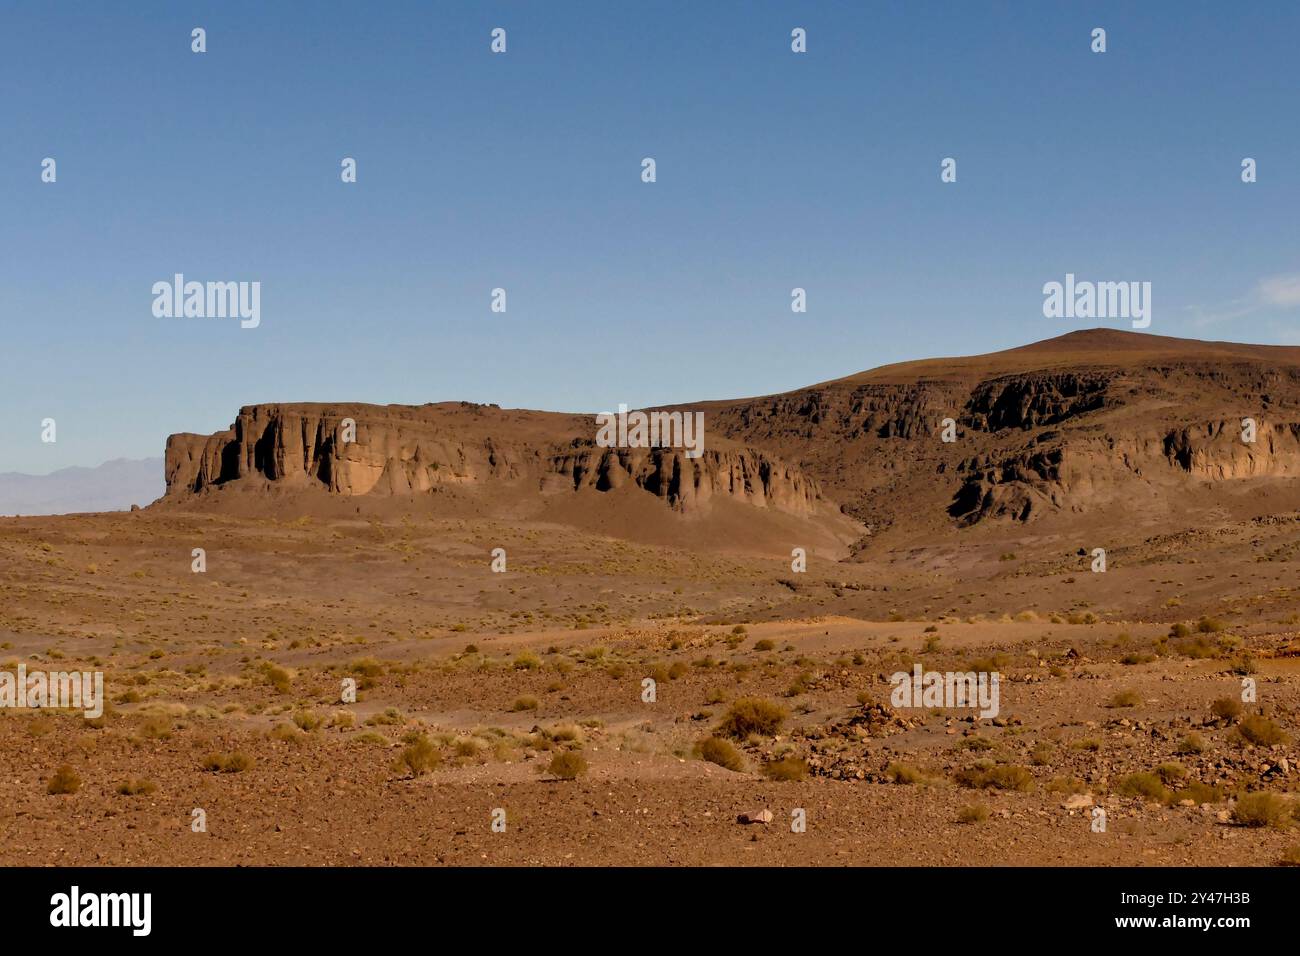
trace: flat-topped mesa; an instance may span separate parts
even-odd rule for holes
[[[797,515],[832,509],[811,477],[763,452],[709,435],[698,458],[679,448],[598,448],[594,417],[498,408],[466,402],[419,406],[281,404],[244,406],[229,429],[212,435],[174,434],[167,441],[165,468],[168,500],[176,501],[221,489],[260,490],[315,490],[342,496],[415,496],[444,486],[515,488],[526,494],[640,488],[680,512],[698,510],[717,496]]]

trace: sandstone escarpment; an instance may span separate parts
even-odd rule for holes
[[[797,515],[832,509],[814,479],[765,452],[706,437],[702,453],[696,458],[677,448],[602,448],[593,441],[596,428],[592,417],[508,410],[464,403],[423,406],[319,405],[259,405],[242,408],[230,429],[211,435],[177,434],[168,439],[165,464],[168,499],[175,501],[220,490],[310,490],[338,496],[412,497],[446,487],[512,489],[523,495],[552,494],[592,489],[600,493],[632,488],[656,497],[674,511],[688,513],[707,508],[712,500],[723,499]]]
[[[821,496],[818,484],[802,472],[753,449],[705,450],[699,458],[691,458],[679,449],[601,449],[592,443],[552,457],[548,465],[553,473],[571,476],[574,489],[589,488],[604,492],[630,485],[654,494],[676,510],[690,511],[719,496],[759,507],[769,507],[792,514],[812,514]]]
[[[689,515],[724,500],[787,515],[835,512],[831,499],[875,537],[917,529],[965,529],[993,519],[1019,523],[1117,509],[1172,516],[1201,493],[1249,498],[1252,488],[1300,478],[1300,349],[1196,342],[1096,329],[993,355],[893,365],[784,394],[682,407],[706,413],[704,453],[694,459],[678,448],[598,448],[594,417],[511,410],[461,403],[422,406],[262,405],[243,408],[231,428],[215,435],[172,435],[166,457],[167,500],[180,502],[231,490],[312,490],[339,498],[412,499],[453,489],[470,493],[509,488],[518,501],[599,495],[609,502],[629,495]],[[355,421],[355,441],[344,440],[345,419]],[[1254,435],[1242,434],[1246,418],[1254,421]],[[1207,513],[1219,505],[1205,498]]]
[[[1090,513],[1114,504],[1142,500],[1145,506],[1176,510],[1188,493],[1211,486],[1243,490],[1251,481],[1300,478],[1300,351],[1291,348],[1204,343],[1096,329],[1013,351],[967,359],[937,360],[891,366],[784,395],[715,404],[711,420],[716,430],[735,440],[771,449],[822,480],[829,494],[875,532],[947,519],[960,529],[992,518],[1023,522],[1054,514]],[[1244,440],[1242,418],[1256,421],[1255,441]]]

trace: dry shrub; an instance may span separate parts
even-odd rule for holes
[[[156,791],[157,785],[152,781],[141,779],[127,779],[118,785],[117,792],[121,795],[130,796],[151,794]]]
[[[1211,705],[1211,714],[1217,718],[1231,721],[1237,719],[1242,714],[1243,708],[1241,702],[1237,699],[1229,697],[1215,699]]]
[[[1261,715],[1253,714],[1244,718],[1237,727],[1238,734],[1245,740],[1252,744],[1259,746],[1270,746],[1285,742],[1287,738],[1283,732],[1273,721]]]
[[[58,768],[48,782],[47,787],[47,794],[71,794],[76,792],[81,788],[82,780],[70,764],[64,764]]]
[[[442,756],[432,742],[425,735],[419,735],[406,746],[401,753],[398,760],[398,767],[404,767],[410,771],[412,776],[419,776],[432,771],[441,764]]]
[[[550,774],[561,780],[574,780],[588,769],[587,761],[581,754],[575,751],[559,751],[554,754],[547,769]]]
[[[720,735],[742,740],[753,734],[772,736],[776,734],[788,715],[786,710],[777,703],[754,697],[740,698],[732,703],[718,729]]]
[[[987,768],[967,768],[957,772],[953,778],[961,785],[974,789],[990,789],[1027,791],[1032,788],[1033,776],[1026,768],[1012,765],[999,765]]]
[[[204,757],[203,768],[209,771],[227,773],[242,772],[251,768],[254,763],[253,758],[241,751],[229,752],[231,753],[213,752]]]
[[[808,768],[804,760],[794,757],[786,757],[781,759],[768,762],[762,766],[762,774],[770,780],[788,782],[796,782],[804,780],[807,776]]]
[[[888,765],[885,772],[887,777],[895,784],[912,785],[925,782],[926,776],[922,771],[912,765],[894,762]]]
[[[1284,827],[1289,821],[1292,811],[1289,802],[1277,794],[1264,791],[1260,791],[1242,795],[1238,800],[1233,810],[1233,821],[1247,827],[1261,827],[1268,826],[1278,828]]]
[[[700,758],[708,762],[715,764],[732,771],[744,771],[744,761],[739,751],[728,740],[718,737],[710,737],[700,742],[697,747]]]
[[[301,729],[308,732],[313,731],[322,726],[324,719],[314,711],[309,709],[305,709],[295,713],[293,717],[293,722]]]
[[[1120,780],[1116,787],[1117,792],[1125,796],[1137,797],[1163,803],[1170,803],[1171,796],[1170,792],[1165,786],[1160,777],[1152,773],[1140,772],[1127,775]]]

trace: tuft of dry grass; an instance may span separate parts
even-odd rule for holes
[[[1236,823],[1248,827],[1268,827],[1280,828],[1285,827],[1290,821],[1292,809],[1288,801],[1279,795],[1265,791],[1243,794],[1238,800],[1233,810],[1233,818]]]
[[[1131,708],[1136,706],[1141,703],[1141,698],[1139,694],[1131,690],[1124,690],[1116,693],[1111,697],[1106,706],[1110,708]]]
[[[767,762],[762,766],[762,774],[770,780],[786,782],[796,782],[804,780],[807,776],[808,768],[804,760],[791,756]]]
[[[270,685],[280,694],[287,694],[291,692],[293,675],[288,669],[266,661],[261,668],[263,674]]]
[[[765,736],[772,736],[776,734],[788,716],[787,710],[777,703],[756,697],[739,698],[732,703],[717,730],[717,734],[739,740],[743,740],[754,734]]]
[[[293,721],[301,730],[309,732],[320,728],[324,722],[324,719],[314,711],[309,709],[305,709],[297,712],[293,715]]]
[[[955,781],[961,785],[973,789],[990,789],[1024,791],[1031,790],[1033,783],[1032,774],[1025,768],[1013,765],[999,765],[986,768],[966,768],[957,772],[954,776]]]
[[[575,751],[559,751],[554,754],[547,768],[548,772],[558,779],[563,780],[574,780],[588,769],[587,761],[581,754]]]
[[[240,751],[226,753],[220,752],[211,752],[204,758],[203,769],[214,772],[231,773],[242,772],[251,768],[254,764],[254,758]]]
[[[403,749],[398,759],[398,766],[408,769],[413,777],[423,775],[437,768],[442,762],[441,754],[430,740],[425,735],[419,735]]]
[[[1219,719],[1234,721],[1241,716],[1243,709],[1242,703],[1237,699],[1229,697],[1223,697],[1213,701],[1210,708],[1213,716]]]
[[[157,786],[153,781],[142,779],[129,778],[121,783],[117,788],[117,793],[124,796],[147,795],[151,794],[157,790]]]
[[[697,744],[697,751],[701,759],[733,771],[743,771],[745,766],[743,757],[730,741],[719,737],[709,737]]]
[[[1257,746],[1270,746],[1286,742],[1287,738],[1281,729],[1273,721],[1259,714],[1251,714],[1242,719],[1238,725],[1237,732],[1242,739]]]
[[[903,785],[913,785],[926,782],[927,776],[919,769],[909,764],[893,762],[887,766],[885,773],[892,783]]]
[[[1169,803],[1171,799],[1171,794],[1157,774],[1142,772],[1127,775],[1119,780],[1115,790],[1122,795],[1141,798],[1162,803]]]
[[[82,784],[81,779],[72,766],[68,764],[62,764],[55,772],[48,782],[47,787],[47,794],[71,794],[77,792]]]

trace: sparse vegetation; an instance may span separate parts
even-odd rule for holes
[[[1210,708],[1213,716],[1218,719],[1234,721],[1243,713],[1243,706],[1239,700],[1231,697],[1223,697],[1213,701]]]
[[[47,793],[54,795],[74,794],[83,786],[80,777],[71,765],[63,764],[56,770],[47,783]]]
[[[1168,803],[1171,796],[1170,792],[1162,782],[1160,777],[1154,773],[1141,772],[1128,775],[1120,779],[1115,790],[1123,796],[1136,797],[1162,803]]]
[[[410,741],[402,751],[398,759],[398,765],[409,771],[412,777],[417,777],[428,773],[438,768],[442,761],[441,753],[426,736],[421,734]]]
[[[1033,788],[1033,775],[1025,768],[1013,765],[996,765],[988,768],[979,767],[965,768],[957,772],[954,776],[955,781],[960,785],[973,789],[992,789],[1016,791],[1027,791]]]
[[[804,780],[807,775],[808,769],[806,761],[792,756],[766,762],[762,768],[763,775],[770,780],[791,782]]]
[[[153,782],[148,780],[131,778],[124,781],[120,784],[117,789],[118,794],[126,796],[145,795],[151,794],[157,790],[157,785]]]
[[[764,736],[772,736],[776,734],[788,716],[787,711],[778,704],[761,698],[745,697],[733,702],[718,729],[720,735],[743,741],[753,734]]]
[[[203,768],[208,771],[226,773],[236,773],[246,771],[254,765],[254,759],[242,751],[228,752],[211,752],[203,759]]]
[[[1233,809],[1233,821],[1247,827],[1269,827],[1280,828],[1287,825],[1291,818],[1291,807],[1286,799],[1277,794],[1265,791],[1243,794],[1237,801]]]
[[[560,780],[573,780],[587,771],[588,765],[584,757],[576,751],[559,751],[554,754],[547,768],[550,774]]]
[[[743,757],[730,741],[719,737],[709,737],[699,743],[698,752],[701,759],[733,771],[742,771],[744,767]]]
[[[1111,708],[1131,708],[1136,706],[1141,703],[1141,698],[1139,694],[1131,690],[1123,690],[1115,693],[1108,702],[1107,706]]]
[[[1252,714],[1243,718],[1237,725],[1237,731],[1241,738],[1251,744],[1258,746],[1271,746],[1285,742],[1287,738],[1283,731],[1272,720],[1259,714]]]

